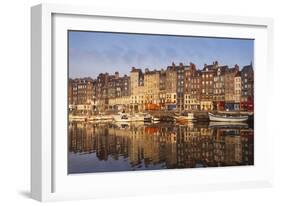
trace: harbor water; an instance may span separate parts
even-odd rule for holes
[[[68,143],[68,174],[104,172],[125,171],[148,170],[207,167],[237,166],[250,165],[254,165],[254,134],[252,126],[247,123],[225,123],[203,122],[179,124],[171,122],[167,123],[162,122],[154,123],[132,122],[128,123],[100,122],[101,123],[78,121],[69,122]]]

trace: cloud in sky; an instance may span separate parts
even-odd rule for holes
[[[217,38],[196,37],[155,35],[133,34],[116,33],[92,32],[70,31],[69,36],[69,74],[71,78],[90,76],[94,78],[101,72],[113,73],[118,70],[121,74],[128,74],[133,66],[144,69],[147,68],[156,69],[165,68],[173,62],[177,64],[181,62],[185,64],[192,62],[196,64],[200,70],[206,62],[208,65],[214,61],[218,60],[220,64],[232,66],[237,64],[241,67],[249,64],[253,59],[253,54],[254,40]]]

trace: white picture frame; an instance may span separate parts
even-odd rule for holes
[[[228,16],[181,13],[172,12],[168,14],[159,12],[123,10],[118,9],[49,4],[41,4],[31,8],[31,92],[32,96],[31,102],[31,197],[37,200],[44,201],[106,197],[141,194],[171,193],[197,191],[203,191],[233,189],[257,187],[268,187],[273,185],[273,142],[274,136],[269,130],[269,116],[266,109],[270,101],[270,92],[273,86],[270,77],[274,75],[273,66],[273,20],[268,18]],[[186,34],[193,35],[214,36],[255,38],[256,42],[254,50],[255,58],[255,165],[242,167],[214,168],[154,171],[136,172],[126,172],[103,174],[75,175],[70,178],[65,170],[66,158],[65,134],[67,117],[65,107],[67,76],[64,68],[67,64],[66,41],[65,31],[70,29],[126,31],[155,33],[155,23],[161,31],[165,32],[165,25],[173,26],[177,29],[172,31],[172,34]],[[186,25],[198,27],[195,33],[187,33]],[[132,27],[133,24],[139,24],[138,26]],[[116,21],[120,22],[117,28]]]

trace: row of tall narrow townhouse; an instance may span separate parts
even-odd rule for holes
[[[130,70],[130,75],[119,76],[118,72],[112,75],[105,73],[99,74],[96,79],[86,78],[69,80],[69,92],[68,90],[69,105],[92,105],[94,111],[100,112],[122,110],[128,111],[161,110],[175,110],[179,111],[190,110],[244,110],[253,111],[254,87],[254,73],[252,64],[245,66],[240,70],[238,64],[231,68],[226,65],[221,66],[216,61],[209,65],[205,64],[202,70],[198,70],[195,64],[191,63],[188,65],[181,64],[177,65],[173,64],[165,69],[157,70],[152,70],[146,69],[143,71],[134,67]]]

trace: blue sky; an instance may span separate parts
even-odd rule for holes
[[[69,77],[73,78],[80,77],[90,77],[95,78],[99,73],[104,72],[113,73],[118,70],[120,74],[128,74],[133,66],[143,69],[147,68],[154,69],[158,69],[165,68],[173,62],[177,65],[181,62],[185,64],[192,62],[196,64],[197,68],[201,69],[205,63],[210,64],[214,61],[218,61],[220,65],[226,65],[233,66],[237,64],[241,67],[250,64],[253,60],[254,40],[238,39],[214,38],[199,37],[152,35],[132,34],[114,33],[69,31]]]

